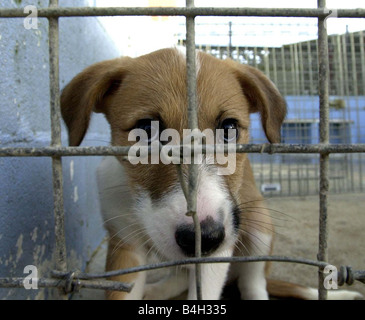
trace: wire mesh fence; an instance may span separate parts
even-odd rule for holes
[[[130,285],[95,279],[110,277],[115,273],[120,274],[176,265],[196,263],[197,297],[201,298],[201,287],[199,281],[199,265],[203,263],[269,261],[283,261],[309,264],[323,270],[327,265],[327,198],[329,182],[332,178],[342,192],[345,185],[351,190],[363,190],[362,165],[364,149],[361,118],[364,113],[361,107],[364,91],[364,37],[362,33],[327,38],[325,23],[328,13],[324,1],[318,1],[319,9],[280,9],[232,8],[195,8],[193,0],[187,0],[185,8],[58,8],[58,0],[50,0],[50,8],[40,8],[37,16],[49,19],[50,89],[52,140],[49,148],[0,148],[0,157],[35,156],[52,157],[53,183],[57,268],[48,278],[38,279],[42,287],[62,287],[64,294],[83,287],[98,288],[127,291],[131,289]],[[320,220],[318,261],[286,257],[250,257],[223,259],[201,258],[199,223],[195,218],[196,234],[196,258],[150,266],[146,266],[95,275],[85,274],[68,270],[64,220],[62,169],[62,157],[70,155],[105,155],[128,154],[126,147],[61,148],[60,111],[58,22],[59,17],[92,16],[111,16],[115,15],[177,15],[186,17],[188,82],[189,102],[189,128],[197,127],[195,63],[195,16],[252,16],[313,17],[318,18],[318,40],[275,48],[232,48],[226,53],[220,49],[205,48],[210,54],[222,56],[228,55],[242,63],[250,63],[267,73],[277,84],[297,112],[285,122],[283,129],[284,144],[268,145],[263,143],[259,134],[252,133],[252,144],[236,146],[238,152],[246,152],[252,154],[256,177],[262,185],[268,184],[268,189],[261,190],[272,192],[276,182],[280,185],[280,194],[286,194],[295,188],[297,193],[317,191],[320,195]],[[189,212],[196,218],[196,173],[191,165],[187,199]],[[342,268],[338,275],[342,282],[364,281],[364,272]],[[0,278],[0,287],[24,287],[24,278]],[[0,18],[25,18],[25,13],[20,9],[0,9]],[[336,17],[365,17],[365,9],[346,10],[338,9]],[[323,272],[319,272],[319,298],[326,299],[327,292],[323,285]],[[311,181],[319,182],[319,187],[312,190]],[[265,158],[261,153],[280,154]],[[333,170],[337,175],[331,175],[332,166],[341,165]],[[331,117],[331,105],[335,111],[335,116]],[[335,92],[329,91],[330,83]],[[351,183],[344,182],[349,176]],[[329,144],[340,142],[338,146]],[[310,155],[316,153],[316,159]],[[311,106],[303,109],[303,105]]]

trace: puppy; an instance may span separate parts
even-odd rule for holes
[[[78,146],[86,133],[92,111],[105,114],[111,129],[111,145],[116,146],[133,146],[137,141],[130,141],[130,133],[135,129],[145,130],[148,144],[158,139],[162,129],[174,129],[183,137],[184,129],[188,128],[186,58],[183,52],[175,48],[161,50],[136,58],[125,57],[94,64],[79,74],[64,88],[61,98],[62,116],[68,128],[70,146]],[[105,270],[123,269],[154,262],[183,259],[195,255],[195,232],[192,218],[186,215],[187,205],[175,164],[132,164],[120,157],[105,157],[97,172],[101,209],[106,227],[110,236]],[[267,255],[272,252],[273,228],[269,213],[265,208],[261,194],[256,188],[254,178],[247,155],[240,153],[235,156],[235,171],[227,175],[218,175],[217,170],[221,165],[213,162],[198,164],[197,215],[200,223],[202,236],[202,255],[210,257],[226,257],[258,254]],[[196,52],[199,129],[224,130],[223,140],[227,140],[226,130],[234,128],[236,142],[242,145],[249,142],[250,113],[259,113],[264,131],[269,142],[280,143],[280,128],[286,113],[286,103],[272,82],[256,69],[229,60],[223,61],[201,52]],[[242,299],[268,299],[267,287],[280,294],[277,284],[267,285],[268,264],[264,262],[230,264],[201,264],[202,299],[219,299],[226,281],[236,280]],[[135,284],[130,293],[110,291],[106,294],[109,299],[167,299],[175,297],[188,289],[188,299],[196,299],[196,286],[194,266],[186,266],[131,274],[112,278],[115,280]],[[310,298],[308,288],[284,289],[286,296],[291,291],[295,297]],[[183,164],[182,171],[187,184],[187,165]],[[152,123],[157,123],[159,129],[155,133]]]

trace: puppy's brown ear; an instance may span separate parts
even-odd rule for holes
[[[286,115],[287,109],[285,101],[274,84],[259,70],[247,65],[243,65],[232,62],[230,62],[235,68],[236,73],[242,88],[244,94],[247,98],[250,104],[250,112],[259,112],[261,117],[261,122],[267,138],[272,143],[279,143],[281,139],[281,135],[280,131],[282,123]]]
[[[77,146],[81,143],[89,125],[90,118],[92,111],[97,112],[105,112],[105,98],[111,94],[121,83],[125,75],[125,67],[127,63],[132,58],[119,58],[111,60],[105,61],[92,65],[73,78],[71,82],[64,88],[61,97],[61,111],[64,121],[67,126],[69,135],[69,146]]]

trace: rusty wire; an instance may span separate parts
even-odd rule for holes
[[[238,144],[233,146],[229,146],[225,145],[223,152],[251,153],[280,154],[290,153],[295,154],[328,154],[351,153],[365,153],[365,144],[278,144]],[[47,157],[60,156],[64,157],[75,156],[127,156],[131,147],[123,146],[102,146],[80,147],[54,147],[41,147],[37,148],[27,147],[6,147],[0,148],[0,157]],[[214,145],[202,145],[202,153],[215,153],[218,147]],[[171,150],[180,149],[180,154],[183,154],[184,145],[170,146]]]
[[[59,75],[59,25],[57,17],[51,17],[49,20],[49,61],[50,69],[49,73],[50,81],[50,99],[51,131],[51,147],[61,147],[61,121],[60,98]],[[54,204],[55,230],[56,248],[55,252],[56,256],[56,267],[60,270],[64,271],[67,270],[67,257],[65,233],[63,190],[62,157],[58,155],[53,155],[52,160],[53,192]],[[58,0],[50,0],[49,4],[50,8],[58,8]]]
[[[209,257],[195,258],[190,258],[182,260],[169,261],[153,264],[144,265],[123,269],[99,273],[87,273],[75,271],[63,272],[55,269],[52,273],[53,279],[42,278],[38,279],[38,283],[39,287],[56,287],[61,289],[66,293],[76,292],[82,288],[112,290],[130,292],[133,286],[132,284],[124,283],[116,281],[100,280],[106,278],[145,271],[178,266],[197,264],[222,263],[241,263],[260,262],[267,261],[276,262],[297,263],[324,269],[327,266],[332,266],[328,263],[323,261],[314,260],[298,257],[294,258],[285,256],[247,256],[245,257],[223,257],[213,258]],[[352,270],[351,266],[342,266],[337,270],[338,285],[341,286],[345,284],[352,285],[356,280],[365,284],[365,271]],[[23,287],[24,278],[0,278],[0,287],[12,288]]]
[[[196,65],[196,55],[195,32],[195,16],[186,16],[186,56],[187,72],[188,118],[188,125],[190,130],[194,130],[198,128],[197,94],[196,91],[197,86]],[[199,219],[197,213],[197,206],[198,164],[192,163],[194,164],[189,165],[188,175],[187,194],[186,198],[187,204],[187,215],[192,217],[195,230],[195,256],[200,259],[201,255],[201,228]],[[202,300],[201,275],[201,267],[199,263],[195,265],[196,292],[198,300]],[[194,0],[186,0],[186,8],[194,8]]]
[[[38,17],[50,18],[59,17],[74,17],[97,16],[183,16],[187,17],[206,16],[249,16],[272,17],[293,17],[324,18],[330,15],[329,9],[319,8],[234,8],[194,7],[157,7],[153,8],[141,7],[101,7],[97,8],[93,7],[63,7],[53,8],[38,8]],[[355,9],[340,9],[336,10],[337,18],[361,18],[365,17],[365,9],[361,8]],[[28,16],[21,9],[15,8],[3,9],[0,9],[0,18],[20,18]]]
[[[324,145],[329,145],[329,74],[328,51],[328,44],[326,24],[326,18],[320,17],[318,19],[318,64],[319,68],[318,72],[319,78],[319,115],[320,143]],[[328,240],[327,213],[327,208],[329,185],[329,154],[320,154],[320,181],[319,200],[320,204],[319,213],[319,244],[317,258],[322,261],[328,261],[327,238]],[[318,279],[319,299],[323,300],[327,298],[327,291],[324,287],[324,275],[321,268],[319,268]],[[326,8],[326,0],[318,0],[318,8]]]

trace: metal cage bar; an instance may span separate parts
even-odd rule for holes
[[[187,17],[206,16],[248,16],[271,17],[294,17],[325,18],[329,15],[328,10],[321,8],[306,9],[286,8],[223,8],[181,7],[177,8],[161,7],[157,8],[137,7],[101,7],[97,8],[91,7],[77,7],[73,8],[59,7],[57,8],[39,8],[38,13],[38,17],[72,17],[95,16],[183,16]],[[337,18],[361,18],[365,16],[365,9],[360,8],[356,9],[341,9],[337,10]],[[0,9],[0,17],[14,18],[17,17],[27,17],[22,9]]]
[[[268,261],[281,261],[308,264],[319,268],[319,299],[326,299],[327,293],[323,286],[323,270],[327,264],[327,214],[328,168],[329,154],[334,153],[365,153],[365,144],[329,145],[328,98],[328,51],[325,21],[329,13],[325,8],[325,0],[318,0],[318,8],[314,9],[241,8],[196,8],[193,0],[186,0],[186,7],[176,8],[58,8],[58,0],[50,0],[49,8],[39,8],[38,17],[48,18],[49,22],[50,89],[51,126],[52,138],[50,147],[40,148],[0,148],[0,157],[52,157],[57,267],[52,276],[57,279],[40,279],[40,287],[62,287],[66,293],[81,287],[85,287],[127,291],[131,290],[131,285],[104,280],[92,280],[128,273],[185,264],[196,263],[197,297],[201,299],[201,290],[199,264],[204,263]],[[187,36],[187,72],[189,128],[197,128],[195,45],[195,16],[255,16],[278,17],[307,17],[318,18],[319,77],[320,117],[320,143],[311,145],[263,144],[235,145],[235,152],[256,153],[318,153],[321,159],[320,194],[320,219],[319,244],[317,261],[298,258],[271,256],[256,257],[202,258],[200,251],[199,229],[200,225],[196,213],[196,166],[189,166],[189,182],[185,187],[180,166],[180,177],[188,203],[188,214],[192,215],[197,229],[196,258],[145,266],[99,274],[86,274],[67,271],[67,259],[65,239],[62,176],[62,156],[128,155],[129,147],[61,147],[61,130],[59,76],[59,62],[58,21],[60,17],[111,16],[117,15],[131,16],[148,15],[185,16]],[[342,283],[351,283],[355,280],[365,282],[365,271],[353,271],[349,268],[341,268],[339,275]],[[336,11],[338,17],[365,18],[365,9],[340,9]],[[0,9],[0,18],[21,18],[27,16],[21,9]],[[0,287],[23,287],[23,278],[0,278]],[[215,148],[211,146],[203,146],[203,152],[215,152]]]
[[[61,138],[61,122],[60,99],[59,74],[59,24],[58,17],[49,17],[49,57],[50,71],[49,75],[50,83],[50,103],[51,125],[51,147],[59,147],[62,145]],[[63,271],[67,271],[67,256],[65,232],[65,221],[63,193],[63,182],[62,157],[55,155],[52,159],[53,189],[54,205],[55,231],[55,244],[56,268]],[[50,0],[49,5],[50,8],[58,8],[58,0]]]
[[[287,153],[298,154],[324,154],[357,153],[365,153],[365,144],[338,144],[334,145],[316,144],[312,144],[308,145],[304,144],[268,144],[238,144],[234,147],[236,153],[252,153],[283,154]],[[33,147],[23,148],[22,147],[16,148],[8,147],[0,148],[0,157],[28,157],[77,156],[99,156],[103,155],[110,156],[114,155],[123,156],[127,156],[129,151],[130,147],[116,146],[84,147],[52,147],[31,148]],[[202,145],[202,153],[214,153],[216,150],[215,146],[211,145]],[[179,149],[184,147],[182,146],[171,146],[171,149],[177,148]],[[228,152],[228,148],[225,148],[224,152]]]
[[[328,52],[328,47],[327,32],[325,24],[327,19],[319,17],[318,20],[318,54],[319,76],[319,97],[320,139],[320,143],[327,145],[329,142],[329,75]],[[327,219],[327,198],[329,187],[328,172],[329,174],[329,154],[324,153],[320,155],[320,187],[319,198],[320,202],[319,221],[319,245],[317,257],[319,261],[328,261],[327,240],[328,236]],[[319,268],[319,275],[318,279],[319,287],[319,299],[323,300],[327,298],[327,291],[323,285],[325,277],[322,268]],[[326,0],[318,0],[318,8],[326,8]]]
[[[188,111],[188,123],[189,129],[193,130],[198,128],[197,96],[196,89],[197,85],[196,68],[195,22],[195,16],[186,16],[186,47],[187,79]],[[199,219],[197,213],[197,187],[198,165],[193,163],[189,165],[188,182],[187,207],[188,210],[187,215],[191,215],[193,219],[195,230],[195,256],[200,259],[201,255],[201,229]],[[195,267],[196,289],[197,299],[202,301],[201,274],[201,265],[196,263]],[[194,0],[186,0],[186,8],[194,8]]]

